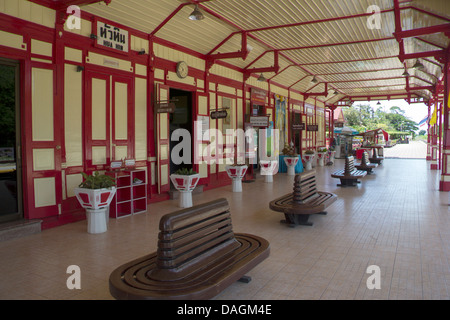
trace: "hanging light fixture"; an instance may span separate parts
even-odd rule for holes
[[[336,89],[333,94],[336,95],[339,93]]]
[[[199,11],[198,5],[195,5],[195,8],[193,12],[189,15],[189,19],[195,21],[201,20],[204,19],[204,16],[200,10]]]
[[[379,102],[378,100],[377,105],[381,105],[380,100]]]
[[[406,77],[410,76],[410,75],[406,69],[405,68],[404,74],[403,72],[402,76]]]
[[[314,76],[312,80],[310,81],[313,83],[317,83],[318,81],[315,76]]]
[[[424,65],[417,59],[415,64],[414,64],[413,68],[419,69],[423,69],[424,67]]]
[[[260,82],[266,81],[266,79],[263,74],[264,73],[261,73],[257,80],[258,81],[262,81]]]

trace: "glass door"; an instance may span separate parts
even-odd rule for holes
[[[21,182],[20,126],[19,79],[19,63],[14,61],[0,59],[0,160],[0,222],[3,222],[22,218],[22,195]]]

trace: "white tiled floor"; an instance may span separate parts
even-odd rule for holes
[[[332,171],[343,168],[343,160],[338,159],[334,166],[316,168],[319,189],[336,193],[339,198],[328,210],[328,215],[311,216],[313,227],[301,226],[290,228],[278,222],[283,218],[281,213],[271,211],[268,206],[269,201],[292,191],[293,178],[284,174],[275,175],[273,184],[265,183],[261,176],[256,182],[243,184],[243,193],[231,193],[231,185],[194,195],[194,205],[221,197],[227,198],[231,206],[234,231],[256,234],[270,240],[271,256],[247,274],[252,277],[251,283],[234,283],[214,299],[450,299],[450,230],[449,193],[438,191],[439,172],[430,170],[426,160],[386,159],[373,175],[365,177],[356,188],[337,188],[338,180],[330,177]],[[107,233],[93,235],[86,233],[86,220],[43,231],[39,234],[0,243],[0,299],[112,299],[108,287],[108,275],[119,265],[156,250],[159,219],[163,214],[177,210],[177,199],[150,205],[147,213],[117,220],[110,220]],[[66,285],[67,276],[66,270],[69,265],[78,265],[81,269],[81,290],[69,290]],[[381,289],[368,289],[366,282],[370,274],[366,272],[369,265],[378,265],[381,271]]]

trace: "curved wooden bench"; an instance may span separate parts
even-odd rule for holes
[[[358,170],[355,168],[354,161],[354,157],[352,156],[347,156],[345,159],[345,167],[343,170],[339,170],[331,174],[331,177],[335,178],[339,178],[341,182],[338,186],[344,186],[342,187],[350,186],[354,186],[357,184],[355,183],[360,183],[359,178],[363,178],[367,175],[367,171]]]
[[[369,160],[369,156],[367,152],[366,151],[364,152],[360,163],[356,165],[355,166],[356,169],[366,171],[368,175],[369,174],[373,173],[373,169],[379,166],[375,163],[371,163]]]
[[[160,229],[157,252],[142,257],[120,266],[111,273],[109,280],[110,292],[115,299],[146,299],[150,300],[163,299],[167,300],[182,299],[210,299],[235,282],[243,278],[245,274],[269,256],[269,241],[257,236],[248,234],[234,234],[232,230],[230,209],[226,199],[219,199],[197,206],[180,210],[162,217],[160,221]],[[250,278],[246,277],[243,281],[248,282]]]
[[[312,170],[295,175],[293,193],[285,195],[270,202],[269,206],[272,210],[285,213],[285,220],[281,220],[282,223],[285,223],[292,227],[296,225],[307,225],[312,226],[313,224],[308,221],[310,214],[326,214],[325,209],[334,202],[337,198],[336,194],[321,191],[317,191],[315,175],[316,175],[316,171]]]
[[[384,159],[384,157],[378,155],[378,150],[377,148],[373,148],[372,157],[369,158],[370,162],[378,164],[381,164]]]

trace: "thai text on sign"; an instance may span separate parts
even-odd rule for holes
[[[99,21],[97,21],[97,44],[106,47],[124,52],[128,52],[129,43],[128,40],[129,36],[128,35],[128,31],[119,28]]]

